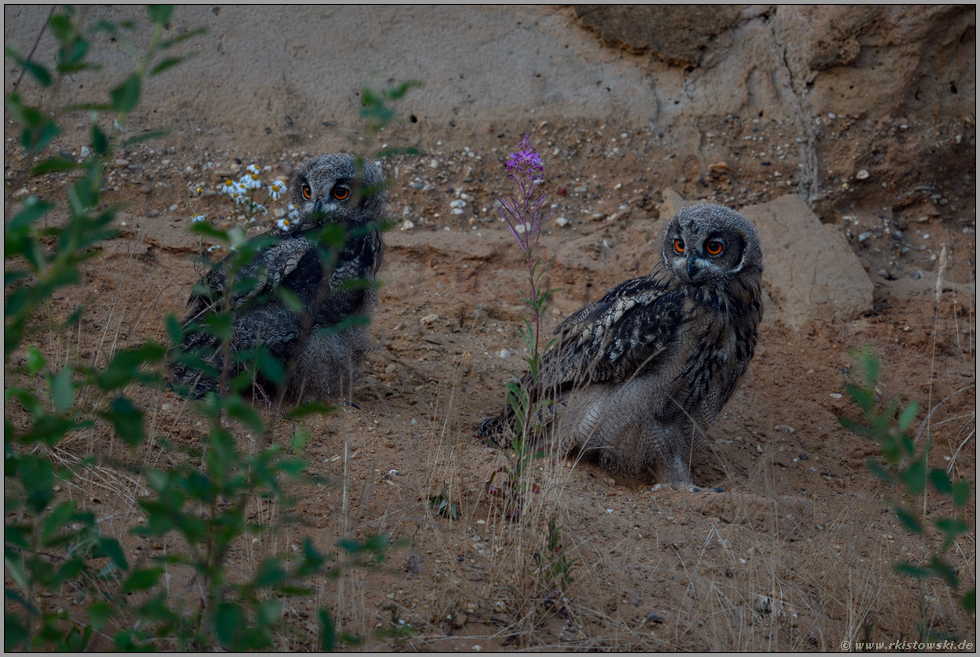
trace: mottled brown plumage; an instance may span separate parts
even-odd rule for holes
[[[755,227],[737,212],[721,206],[702,204],[682,209],[666,228],[661,260],[650,275],[621,283],[600,299],[583,308],[557,326],[555,343],[543,356],[536,386],[528,373],[523,379],[525,389],[531,388],[532,402],[546,402],[534,417],[545,439],[564,453],[575,448],[597,455],[606,466],[635,477],[653,473],[661,483],[690,486],[690,450],[725,405],[753,356],[762,313],[761,292],[762,256]],[[502,446],[514,435],[514,414],[508,404],[497,417],[483,421],[481,436]]]
[[[376,292],[371,285],[381,264],[384,250],[379,224],[384,221],[386,197],[380,172],[370,164],[360,165],[352,155],[336,153],[309,160],[300,167],[291,185],[291,201],[300,214],[287,229],[274,229],[254,239],[269,241],[235,276],[236,287],[253,280],[247,290],[231,294],[233,321],[230,350],[243,353],[262,345],[290,374],[287,392],[291,398],[331,399],[350,389],[369,341],[363,324],[376,302]],[[224,307],[228,270],[234,254],[215,264],[201,279],[188,300],[188,312],[183,322],[186,334],[179,352],[197,352],[207,365],[221,373],[225,364],[221,341],[206,327],[207,317]],[[176,390],[195,398],[218,388],[218,380],[181,361],[171,365],[171,381]],[[315,235],[326,223],[342,226],[347,237],[340,252],[317,243]],[[302,313],[290,308],[276,291],[281,287],[292,293],[302,304]],[[229,366],[230,377],[238,374],[238,366]]]

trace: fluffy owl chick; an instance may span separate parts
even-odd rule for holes
[[[335,153],[308,160],[298,170],[291,186],[291,201],[300,214],[286,229],[274,229],[254,238],[268,243],[260,247],[251,261],[236,272],[231,290],[232,324],[231,352],[247,352],[263,344],[290,375],[286,394],[292,398],[331,399],[350,389],[369,342],[363,323],[356,318],[367,316],[376,304],[376,292],[370,285],[381,265],[384,248],[379,226],[385,219],[386,196],[380,172],[371,164],[360,164],[351,154]],[[180,351],[195,351],[214,371],[223,372],[225,354],[220,340],[206,326],[208,316],[223,309],[232,254],[213,266],[191,293],[183,326],[186,332]],[[171,382],[177,390],[195,399],[218,387],[217,379],[179,361],[171,367]],[[328,223],[343,227],[347,236],[342,250],[330,250],[315,237]],[[281,286],[301,302],[302,312],[288,306],[276,292]],[[237,375],[237,367],[231,366],[230,376]]]
[[[736,211],[717,205],[699,204],[682,209],[668,224],[662,248],[662,259],[648,276],[623,282],[558,325],[554,344],[542,357],[538,383],[531,388],[532,403],[546,402],[533,418],[549,445],[563,453],[576,449],[598,456],[605,466],[634,477],[653,474],[661,483],[691,487],[690,450],[727,402],[753,356],[762,312],[761,294],[762,256],[756,228]],[[499,445],[508,443],[516,430],[514,414],[508,404],[497,417],[483,421],[479,435]],[[523,376],[525,390],[532,386],[530,374]]]

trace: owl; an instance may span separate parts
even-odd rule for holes
[[[535,410],[530,417],[540,441],[563,454],[575,449],[598,457],[604,466],[635,478],[653,475],[663,485],[692,488],[690,465],[692,449],[724,406],[753,357],[762,310],[761,296],[762,256],[756,228],[739,213],[720,205],[701,204],[684,208],[667,224],[661,259],[649,275],[620,283],[600,299],[571,315],[557,327],[553,344],[542,356],[536,383],[528,373],[521,381]],[[514,411],[508,404],[497,417],[483,420],[479,436],[498,445],[508,444],[517,430]]]
[[[347,154],[335,153],[308,160],[298,170],[291,184],[291,201],[299,213],[286,228],[275,228],[253,239],[257,250],[253,258],[236,272],[231,286],[227,284],[234,253],[214,265],[201,279],[190,295],[187,314],[182,324],[186,334],[169,371],[172,387],[194,399],[219,388],[215,373],[224,372],[225,347],[208,325],[208,318],[225,307],[225,298],[229,295],[232,319],[229,353],[247,355],[263,345],[286,374],[286,395],[294,399],[332,399],[350,390],[369,342],[364,325],[377,300],[373,282],[382,262],[384,247],[381,231],[385,216],[386,195],[382,176],[376,168]],[[188,351],[203,359],[210,372],[193,367]],[[228,380],[240,373],[241,365],[229,364]],[[262,379],[262,367],[256,374],[262,392],[271,382]],[[328,234],[344,236],[328,246]],[[331,224],[341,229],[330,233]]]

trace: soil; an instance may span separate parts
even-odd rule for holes
[[[879,449],[839,426],[840,415],[859,416],[844,387],[862,379],[855,352],[866,346],[882,363],[878,399],[918,399],[923,406],[912,429],[933,439],[930,462],[976,484],[976,380],[975,193],[966,190],[939,213],[925,212],[929,194],[883,216],[877,198],[835,199],[835,214],[874,285],[874,310],[851,321],[816,320],[797,330],[767,314],[752,364],[694,462],[694,479],[706,492],[653,490],[653,481],[624,480],[587,460],[544,458],[534,463],[526,515],[510,520],[484,488],[509,457],[474,437],[481,419],[500,410],[511,375],[524,371],[527,352],[517,331],[528,317],[524,256],[492,208],[494,199],[511,191],[503,164],[526,131],[543,157],[551,213],[538,250],[545,287],[555,289],[541,319],[544,336],[571,313],[623,280],[646,274],[659,256],[664,190],[740,208],[796,192],[797,160],[732,161],[747,137],[771,145],[795,143],[797,135],[787,121],[721,119],[704,127],[730,159],[726,169],[693,164],[691,175],[665,174],[658,163],[685,156],[668,136],[625,120],[533,118],[506,126],[487,117],[458,125],[422,121],[388,127],[378,141],[419,146],[419,157],[397,156],[383,162],[390,187],[390,229],[378,305],[370,330],[376,343],[359,380],[336,415],[309,420],[310,439],[301,454],[329,484],[300,484],[294,491],[302,526],[256,537],[233,554],[232,563],[254,564],[265,554],[290,554],[307,534],[324,550],[344,536],[386,535],[395,542],[381,571],[352,570],[336,582],[316,582],[316,599],[291,598],[283,608],[300,630],[282,640],[284,649],[316,646],[315,603],[329,606],[343,630],[366,636],[403,619],[414,631],[401,645],[369,637],[367,649],[459,650],[558,649],[591,650],[839,650],[843,640],[893,641],[918,635],[920,625],[976,643],[975,617],[967,617],[942,583],[931,579],[921,588],[891,569],[897,561],[918,561],[940,542],[934,529],[925,540],[906,533],[889,510],[898,491],[873,478],[865,464]],[[102,366],[114,349],[166,338],[164,317],[182,314],[204,245],[185,231],[196,214],[227,226],[236,220],[231,204],[215,191],[222,180],[256,163],[266,180],[288,177],[307,157],[351,147],[350,134],[338,128],[278,149],[258,139],[230,149],[228,136],[203,135],[192,148],[151,141],[115,154],[103,201],[127,205],[116,221],[119,233],[82,266],[81,283],[53,297],[49,316],[63,318],[81,305],[85,314],[69,345],[54,339],[36,343],[51,364],[71,357]],[[188,457],[178,447],[201,446],[205,426],[190,402],[170,392],[135,388],[131,395],[148,410],[150,440],[133,453],[104,435],[69,440],[62,458],[111,457],[146,467],[162,467]],[[103,529],[121,537],[136,561],[180,547],[176,540],[142,541],[126,533],[139,513],[132,501],[146,494],[143,480],[108,472],[64,493],[105,518]],[[573,579],[558,604],[535,572],[550,517],[556,519]],[[947,555],[965,586],[976,586],[976,497],[965,509],[970,531]],[[839,143],[828,138],[820,152],[828,170],[849,159],[848,135],[873,128],[841,119]],[[297,427],[269,404],[256,401],[276,443],[288,446]],[[27,192],[60,200],[71,176],[53,175],[26,182]],[[27,167],[8,128],[4,144],[6,177],[14,178]],[[7,384],[44,385],[25,378],[23,348],[5,364]],[[86,138],[69,130],[56,147],[78,158]],[[953,514],[951,503],[929,496],[923,509],[929,518]],[[442,495],[457,505],[458,518],[439,516],[430,499]],[[274,519],[284,509],[256,503],[254,520]],[[239,430],[240,447],[257,451],[265,439]],[[156,114],[164,124],[177,106],[164,104]],[[453,214],[454,200],[465,200],[462,214]],[[944,245],[948,264],[938,271]]]

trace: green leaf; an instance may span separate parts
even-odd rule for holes
[[[932,468],[929,472],[929,480],[938,493],[948,496],[952,496],[952,485],[945,471],[939,468]]]
[[[969,525],[962,520],[957,518],[940,518],[935,521],[936,526],[945,536],[943,543],[943,549],[948,548],[956,538],[956,537],[969,531]]]
[[[43,545],[48,545],[51,540],[69,521],[75,513],[75,507],[73,502],[68,501],[60,504],[53,509],[43,520],[41,529],[40,540]]]
[[[868,351],[866,351],[862,354],[861,361],[866,371],[868,387],[873,389],[876,381],[877,381],[880,369],[880,362]]]
[[[853,385],[847,385],[846,390],[849,396],[863,409],[867,411],[873,408],[873,395],[872,391],[864,388]]]
[[[915,515],[900,507],[894,507],[894,513],[904,527],[915,534],[923,534],[923,529],[921,523]]]
[[[51,173],[69,170],[76,168],[77,166],[74,160],[60,157],[51,157],[40,162],[32,167],[29,172],[29,175],[34,176]]]
[[[171,131],[167,129],[161,130],[147,131],[135,136],[129,138],[123,141],[121,145],[124,148],[147,141],[167,136]]]
[[[910,463],[908,467],[899,472],[899,476],[905,485],[907,492],[912,495],[918,495],[924,490],[926,481],[926,470],[925,455]]]
[[[186,58],[182,57],[171,57],[163,60],[157,64],[150,70],[149,75],[151,77],[155,76],[182,62]]]
[[[264,588],[273,587],[286,580],[287,574],[282,565],[281,561],[276,558],[266,558],[260,565],[254,581],[256,587]]]
[[[228,414],[232,417],[241,421],[253,430],[261,433],[264,429],[264,424],[260,414],[251,406],[239,397],[235,397],[228,400],[227,408]]]
[[[968,480],[964,478],[960,478],[952,487],[952,494],[954,503],[956,507],[962,507],[969,501],[971,494],[971,488]]]
[[[122,114],[128,114],[136,105],[140,97],[141,84],[139,76],[134,72],[120,85],[110,91],[110,96],[114,110]]]
[[[31,589],[31,577],[27,572],[22,558],[8,553],[5,549],[4,559],[5,567],[20,587],[25,590]]]
[[[148,5],[147,8],[151,22],[160,26],[165,26],[170,20],[174,7],[173,5]]]
[[[51,203],[33,197],[29,197],[23,208],[12,218],[6,229],[8,232],[23,227],[30,227],[54,207]]]
[[[897,572],[916,579],[928,579],[931,575],[930,570],[908,563],[899,563],[893,565],[893,569]]]
[[[965,593],[961,599],[961,604],[964,610],[969,614],[974,614],[976,610],[975,600],[976,592],[975,587]]]
[[[126,594],[149,589],[155,585],[163,573],[163,568],[154,567],[135,570],[123,583],[121,589],[122,593]]]
[[[95,631],[101,631],[105,624],[114,615],[114,610],[111,605],[104,601],[98,601],[86,607],[91,625]]]
[[[256,362],[259,370],[265,378],[275,385],[281,384],[285,375],[285,369],[281,362],[273,357],[267,348],[263,346],[258,349],[256,355]]]
[[[118,540],[110,537],[100,537],[93,556],[99,557],[104,556],[109,557],[118,568],[123,571],[128,570],[128,563],[123,549]]]
[[[16,64],[22,68],[33,77],[44,87],[48,87],[52,82],[52,77],[50,73],[44,66],[28,60],[24,60],[10,45],[5,48],[5,54],[16,62]]]
[[[338,407],[331,405],[318,402],[309,402],[292,409],[285,414],[288,419],[297,420],[308,416],[317,414],[322,415],[328,415],[334,413]]]
[[[869,470],[873,475],[886,483],[892,483],[893,478],[890,472],[882,465],[878,462],[868,458],[865,463]]]
[[[109,143],[107,135],[102,131],[98,125],[93,123],[92,126],[90,141],[92,145],[92,149],[97,155],[102,156],[108,153],[109,149]]]
[[[46,367],[46,361],[43,355],[39,350],[32,346],[28,348],[27,366],[29,374],[33,376],[35,374]]]
[[[73,402],[75,393],[75,388],[71,378],[72,371],[70,365],[66,365],[56,376],[51,377],[50,382],[50,386],[51,396],[56,412],[61,413],[65,412],[70,408]]]
[[[111,391],[125,386],[134,381],[151,382],[157,377],[153,374],[142,370],[144,365],[159,362],[166,357],[166,348],[154,342],[147,342],[142,345],[121,350],[116,353],[105,369],[96,379],[96,383],[103,391]]]
[[[111,402],[110,410],[100,414],[111,422],[117,435],[130,446],[138,445],[145,439],[144,412],[138,408],[126,397],[120,396]]]
[[[900,431],[905,432],[916,416],[918,411],[919,405],[919,401],[912,401],[902,412],[899,418],[898,423]]]
[[[224,647],[228,648],[232,647],[234,640],[241,630],[246,627],[246,622],[243,611],[239,605],[227,601],[222,603],[219,607],[215,617],[215,628],[217,637],[219,641]]]
[[[262,626],[270,626],[277,622],[281,615],[281,604],[279,600],[275,599],[269,599],[260,604],[256,612],[257,623]]]
[[[318,617],[321,627],[321,636],[320,647],[323,652],[334,652],[336,644],[336,629],[329,611],[325,608],[321,607],[318,611]]]
[[[954,590],[958,588],[959,584],[958,576],[954,568],[938,555],[933,555],[930,561],[930,566],[936,576],[940,577],[950,588]]]
[[[424,86],[422,82],[418,80],[407,80],[393,87],[386,89],[384,93],[390,100],[397,100],[403,97],[408,90],[414,87],[422,87]]]

